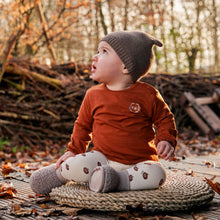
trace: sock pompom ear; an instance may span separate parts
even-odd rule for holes
[[[164,46],[162,45],[164,44],[160,41],[156,39],[153,40],[153,41],[155,45],[159,46],[160,47]]]

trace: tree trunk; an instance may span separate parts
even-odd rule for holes
[[[97,1],[95,0],[96,7],[95,14],[95,27],[96,31],[95,35],[96,37],[95,42],[94,49],[96,52],[98,47],[99,41],[99,37],[100,39],[99,34],[99,24],[98,13],[98,9],[99,7]]]
[[[220,67],[219,54],[219,49],[218,32],[218,26],[219,28],[217,20],[218,15],[217,14],[216,1],[214,0],[212,0],[213,22],[214,26],[213,24],[213,43],[215,54],[214,61],[215,59],[215,65],[214,69],[215,71],[219,71]]]
[[[129,1],[127,0],[125,0],[125,6],[124,10],[125,8],[124,22],[124,30],[127,30],[128,17],[128,13]]]
[[[113,13],[112,7],[111,0],[107,0],[109,12],[111,21],[111,31],[114,32],[115,30],[114,15],[114,11]]]
[[[98,8],[98,10],[100,14],[101,22],[105,36],[106,35],[108,34],[107,27],[106,23],[105,22],[104,15],[102,11],[102,8],[101,1],[99,1],[97,2]]]
[[[176,29],[174,23],[174,13],[173,8],[174,4],[173,0],[171,0],[170,5],[171,3],[171,27],[172,25],[171,32],[170,30],[173,39],[174,47],[174,51],[176,58],[177,65],[176,70],[178,73],[180,69],[179,51],[179,49],[177,45],[178,45],[177,42],[177,38],[176,40],[177,34]]]
[[[50,38],[48,31],[48,26],[45,18],[43,13],[42,6],[40,1],[38,1],[36,5],[37,10],[38,12],[42,27],[43,31],[45,37],[49,52],[50,53],[54,64],[56,63],[56,58],[57,60],[56,56],[55,51],[54,49],[51,41]]]
[[[186,49],[186,52],[189,65],[189,72],[194,72],[195,70],[195,62],[198,51],[199,51],[198,48],[192,48],[189,50]]]
[[[0,65],[1,63],[0,70],[0,83],[1,83],[5,70],[5,65],[7,61],[13,47],[15,43],[17,36],[17,34],[13,32],[12,32],[8,40],[5,48],[2,55],[1,61]]]
[[[196,27],[197,31],[198,43],[198,48],[200,52],[199,61],[199,63],[200,69],[201,67],[203,56],[201,45],[201,28],[202,30],[200,23],[200,22],[201,4],[200,6],[201,1],[200,0],[196,0]]]

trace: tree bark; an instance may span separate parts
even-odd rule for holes
[[[114,32],[115,30],[114,15],[114,11],[113,13],[112,7],[111,0],[107,0],[109,12],[111,21],[111,31]]]
[[[127,0],[125,0],[125,6],[124,10],[125,8],[124,22],[124,30],[127,30],[128,18],[128,13],[129,1]]]
[[[171,0],[170,5],[171,3],[171,27],[172,25],[171,34],[173,39],[174,47],[174,51],[176,58],[177,66],[176,68],[177,70],[176,69],[177,73],[180,69],[179,51],[179,48],[177,46],[177,38],[176,40],[177,34],[176,29],[174,23],[174,13],[173,8],[174,4],[173,0]]]
[[[106,35],[108,34],[107,27],[107,26],[105,22],[104,15],[102,9],[101,1],[97,2],[98,6],[98,10],[100,14],[101,22],[105,36]]]
[[[50,39],[50,37],[48,31],[48,26],[45,18],[43,13],[42,6],[40,1],[38,1],[36,5],[37,10],[38,12],[42,27],[44,35],[46,39],[47,44],[49,52],[50,53],[53,60],[54,65],[56,62],[56,56],[54,48]]]
[[[215,59],[215,65],[214,70],[217,71],[220,69],[219,53],[219,49],[218,32],[218,27],[217,16],[218,18],[217,14],[216,1],[214,0],[212,0],[213,14],[213,36],[214,34],[213,39],[213,43],[215,54],[214,61]]]
[[[0,83],[1,83],[5,70],[5,66],[9,56],[14,45],[17,37],[17,34],[13,32],[12,32],[8,40],[5,48],[3,52],[1,60],[0,73]]]

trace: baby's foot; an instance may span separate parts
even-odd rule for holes
[[[64,184],[66,182],[57,177],[57,171],[55,168],[55,164],[52,164],[52,165],[45,167],[33,172],[30,178],[30,186],[31,188],[35,193],[45,195],[43,194],[48,194],[51,192],[52,188],[58,187]]]
[[[93,170],[89,180],[89,186],[92,191],[97,192],[109,192],[114,191],[117,187],[119,183],[119,176],[117,172],[111,167],[107,165],[102,165],[104,166],[99,166],[97,167]]]

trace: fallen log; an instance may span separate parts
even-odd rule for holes
[[[43,75],[29,70],[19,66],[8,65],[5,67],[5,71],[10,73],[13,74],[19,75],[21,76],[25,76],[32,80],[37,80],[37,81],[46,83],[58,89],[60,88],[58,87],[62,87],[62,84],[60,80],[48,77]]]

